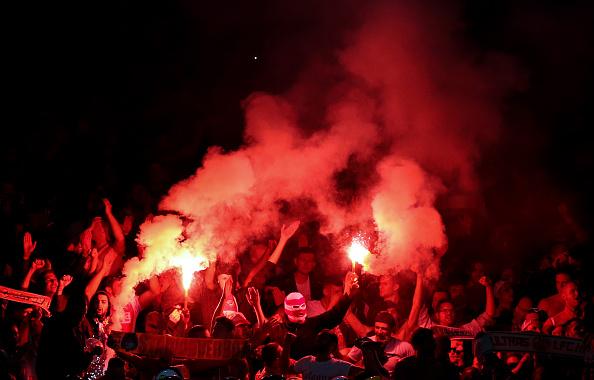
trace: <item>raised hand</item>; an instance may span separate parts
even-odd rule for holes
[[[45,260],[43,259],[35,259],[31,265],[31,271],[35,272],[36,271],[40,270],[45,267]]]
[[[351,294],[354,289],[358,289],[359,285],[358,284],[358,278],[355,272],[347,272],[344,283],[344,294],[351,295]]]
[[[282,318],[277,314],[275,314],[269,318],[262,326],[261,328],[263,332],[268,332],[282,323]]]
[[[104,205],[106,214],[111,214],[112,212],[112,205],[109,200],[110,199],[104,198],[102,200]]]
[[[66,287],[73,281],[73,277],[70,275],[64,275],[60,278],[59,283],[59,288],[63,290]]]
[[[28,260],[35,249],[36,248],[37,242],[32,241],[32,237],[30,233],[29,232],[25,232],[23,239],[23,256],[25,260]]]
[[[487,287],[493,286],[492,285],[492,280],[486,276],[482,276],[479,280],[479,282],[482,286]]]
[[[248,287],[246,297],[248,302],[252,307],[256,307],[260,302],[260,296],[258,290],[253,287]]]
[[[286,226],[283,224],[281,228],[281,239],[287,240],[291,238],[295,233],[299,227],[301,221],[297,220]]]

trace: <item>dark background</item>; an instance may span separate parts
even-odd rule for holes
[[[21,2],[8,6],[4,12],[3,74],[4,110],[2,114],[1,167],[2,199],[13,199],[16,209],[2,215],[8,242],[14,234],[6,229],[15,222],[35,232],[50,224],[64,225],[94,212],[99,196],[110,196],[116,208],[127,204],[140,215],[150,212],[171,185],[194,172],[208,146],[218,145],[229,151],[241,146],[243,125],[241,101],[254,91],[281,93],[288,89],[311,57],[326,58],[343,42],[343,33],[356,29],[361,2],[330,0],[225,2],[108,0],[104,1]],[[503,109],[505,126],[498,143],[483,152],[478,168],[484,202],[479,209],[456,209],[448,199],[440,199],[439,206],[443,213],[450,240],[450,257],[490,257],[529,260],[555,243],[566,243],[576,255],[588,260],[592,230],[593,152],[589,131],[593,120],[593,44],[594,7],[590,1],[467,1],[452,3],[460,8],[466,38],[480,49],[500,51],[512,56],[529,79],[524,87],[509,96]]]

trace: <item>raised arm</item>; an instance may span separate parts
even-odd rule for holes
[[[283,225],[282,224],[281,231],[279,242],[268,260],[275,265],[278,261],[288,240],[294,235],[300,225],[300,221],[295,221],[287,226]]]
[[[54,311],[59,313],[63,312],[66,308],[67,304],[67,298],[63,294],[64,289],[73,281],[73,277],[69,275],[63,275],[59,281],[59,284],[55,295],[54,296],[55,301],[56,299],[55,305],[55,309]]]
[[[45,266],[45,261],[42,259],[36,259],[31,265],[24,278],[21,284],[21,289],[24,290],[28,290],[30,285],[31,280],[36,271],[37,271],[41,269]]]
[[[418,321],[420,312],[422,307],[423,295],[423,276],[421,272],[420,268],[416,267],[412,269],[416,272],[416,282],[412,305],[411,308],[408,319],[406,321],[396,334],[399,339],[404,340],[409,340],[412,333],[417,326],[418,328],[419,321]]]
[[[267,261],[273,264],[277,264],[284,249],[288,240],[294,235],[300,225],[300,221],[296,221],[287,226],[282,225],[281,230],[279,241],[274,250],[270,256],[267,260],[261,260],[250,272],[246,278],[243,284],[244,287],[249,285],[253,279],[264,267]]]
[[[354,331],[358,337],[363,337],[367,335],[372,329],[371,327],[366,325],[359,320],[356,315],[349,310],[346,314],[344,320]]]
[[[479,283],[485,287],[486,293],[486,301],[485,314],[490,318],[494,318],[496,310],[494,292],[492,282],[488,277],[484,276],[480,278]]]
[[[100,284],[104,277],[108,274],[111,267],[115,259],[117,253],[113,249],[109,249],[108,253],[105,256],[103,264],[99,270],[95,273],[87,285],[85,289],[85,295],[89,301],[98,289]]]
[[[351,304],[352,299],[351,295],[354,290],[358,288],[358,280],[356,274],[352,272],[348,272],[345,278],[344,293],[336,305],[329,310],[317,316],[310,318],[311,323],[316,325],[317,332],[325,328],[328,329],[332,329],[341,323]]]
[[[420,270],[416,270],[416,282],[412,305],[408,320],[407,319],[407,324],[412,328],[416,327],[422,305],[423,295],[423,276],[420,272]]]
[[[258,329],[261,325],[267,321],[265,317],[261,305],[259,292],[255,287],[251,287],[247,289],[246,297],[249,303],[252,307],[254,311],[257,318],[257,327]]]
[[[112,212],[112,206],[110,202],[107,198],[104,198],[103,201],[105,208],[105,213],[115,239],[114,244],[112,247],[118,254],[123,255],[125,251],[125,236],[122,229],[120,224],[114,216]]]

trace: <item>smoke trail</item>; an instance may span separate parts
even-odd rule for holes
[[[453,37],[458,28],[455,17],[442,15],[442,9],[426,8],[399,3],[375,7],[368,11],[359,29],[348,38],[344,49],[337,51],[338,63],[331,68],[339,80],[319,83],[315,67],[306,70],[294,87],[284,95],[256,93],[245,100],[245,144],[237,151],[225,152],[215,147],[209,150],[196,174],[174,185],[160,203],[160,209],[176,213],[145,222],[138,240],[147,247],[144,259],[127,262],[124,271],[129,286],[169,266],[169,257],[187,246],[206,258],[232,262],[252,238],[262,235],[284,221],[278,206],[279,199],[290,203],[304,198],[313,201],[325,232],[339,236],[346,230],[374,223],[382,241],[379,255],[371,261],[370,271],[379,273],[418,262],[434,263],[445,250],[448,241],[435,202],[438,194],[453,191],[472,192],[480,190],[473,172],[481,147],[495,141],[500,120],[499,103],[511,84],[504,60],[497,56],[479,55]],[[312,103],[323,111],[313,125],[303,123]],[[345,252],[335,252],[341,259]]]

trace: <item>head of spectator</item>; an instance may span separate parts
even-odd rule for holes
[[[261,358],[263,362],[265,367],[270,368],[275,368],[279,366],[279,364],[282,352],[282,347],[278,343],[272,342],[265,345],[261,347]]]
[[[379,280],[379,295],[382,299],[387,300],[391,299],[398,298],[398,291],[400,286],[396,279],[393,275],[386,274],[381,276]]]
[[[284,305],[285,314],[289,321],[293,323],[297,323],[301,324],[305,323],[307,315],[307,308],[306,301],[303,295],[297,292],[289,293],[285,298]]]
[[[208,329],[203,325],[194,325],[188,330],[187,335],[188,338],[210,338],[210,333]]]
[[[561,295],[562,294],[562,290],[565,286],[568,283],[572,281],[572,278],[568,272],[564,270],[560,270],[556,272],[555,277],[555,285],[557,292],[557,294]]]
[[[183,374],[181,372],[178,368],[174,368],[170,367],[171,368],[165,368],[155,375],[154,379],[157,380],[183,380],[184,378]]]
[[[565,304],[565,308],[570,310],[574,310],[578,308],[581,302],[580,295],[577,284],[572,281],[568,281],[561,290],[561,297]]]
[[[343,287],[342,283],[338,280],[334,278],[328,277],[323,283],[323,290],[322,295],[323,293],[322,301],[324,305],[327,310],[336,304],[342,295],[343,293]]]
[[[104,279],[104,286],[105,290],[109,295],[109,296],[113,298],[117,297],[121,294],[123,278],[120,276],[109,276]]]
[[[59,283],[58,279],[54,271],[50,269],[48,269],[39,274],[41,279],[42,279],[43,295],[49,296],[53,296],[57,291]]]
[[[410,343],[411,343],[416,353],[417,358],[434,358],[435,354],[436,346],[436,342],[432,330],[425,328],[417,328],[412,334]]]
[[[262,241],[256,241],[249,247],[248,254],[249,260],[251,264],[255,264],[259,262],[267,251],[268,248],[266,243]]]
[[[456,280],[458,281],[453,281],[449,284],[448,289],[448,291],[450,298],[453,302],[462,303],[465,301],[466,294],[465,290],[465,286],[461,280]]]
[[[521,325],[526,318],[527,313],[533,308],[533,304],[532,300],[528,297],[522,297],[518,302],[514,309],[513,320],[514,324]]]
[[[511,310],[513,307],[514,297],[514,293],[513,288],[511,283],[504,281],[498,281],[495,285],[494,289],[495,297],[498,303],[498,308],[501,310]]]
[[[526,313],[526,317],[521,327],[521,331],[529,332],[542,333],[542,327],[546,314],[542,311],[538,309],[533,308]]]
[[[296,272],[304,276],[308,276],[312,272],[316,265],[316,256],[315,252],[312,248],[308,247],[301,247],[297,252],[294,262]]]
[[[92,297],[89,303],[89,309],[88,313],[91,318],[98,318],[99,320],[103,320],[111,315],[111,305],[110,300],[108,294],[104,291],[97,291]]]
[[[253,332],[251,327],[251,323],[247,320],[243,313],[239,312],[235,312],[228,317],[232,322],[234,326],[233,333],[234,338],[241,339],[247,339],[251,337]]]
[[[459,367],[464,367],[464,350],[463,341],[458,339],[451,339],[450,343],[449,352],[449,359],[451,363]]]
[[[448,300],[444,300],[437,303],[435,311],[435,319],[437,324],[445,326],[453,326],[455,319],[455,310],[454,306],[452,302]]]
[[[555,244],[551,250],[550,257],[550,261],[551,265],[555,270],[559,270],[560,268],[564,268],[575,264],[575,260],[571,256],[566,246],[562,244]]]
[[[477,261],[471,264],[470,278],[470,282],[471,284],[475,284],[479,283],[480,278],[484,276],[485,276],[485,266],[483,262]]]
[[[516,283],[516,277],[514,269],[511,267],[507,267],[502,270],[500,281],[505,281],[513,285],[517,284]]]
[[[144,331],[149,334],[162,334],[164,327],[164,322],[161,314],[157,311],[150,311],[146,316],[144,326]]]
[[[438,289],[433,292],[432,298],[432,302],[431,304],[432,310],[436,311],[439,303],[443,301],[449,300],[449,294],[447,290],[442,289]]]
[[[316,360],[323,361],[329,360],[336,349],[338,345],[338,339],[337,335],[326,329],[324,329],[318,333],[315,339],[314,346],[314,352]]]
[[[92,236],[92,241],[94,242],[94,246],[98,249],[105,247],[109,242],[109,231],[110,231],[108,223],[101,217],[95,217],[92,222],[90,229]]]
[[[384,343],[391,339],[392,333],[395,327],[395,320],[393,316],[389,312],[385,311],[381,311],[376,315],[374,325],[374,330],[377,342]]]
[[[233,338],[233,334],[234,326],[233,322],[225,316],[220,316],[215,319],[213,327],[211,337],[217,339],[229,339]]]
[[[218,285],[223,292],[226,286],[229,286],[232,292],[235,288],[234,288],[237,283],[237,275],[238,269],[236,265],[230,264],[217,263],[216,273],[217,273],[216,277]]]

